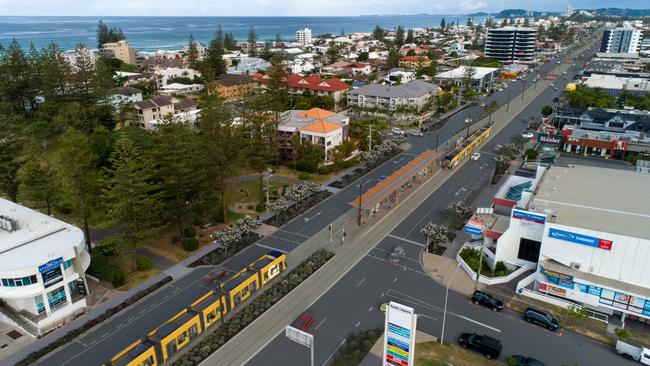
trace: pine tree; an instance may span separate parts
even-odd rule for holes
[[[122,245],[126,247],[131,254],[133,271],[137,270],[136,261],[136,249],[150,241],[156,232],[160,222],[161,210],[161,196],[159,184],[153,181],[155,169],[154,161],[146,154],[140,151],[128,137],[122,136],[116,141],[113,151],[109,160],[111,164],[109,168],[105,169],[104,174],[107,185],[102,191],[104,198],[110,205],[109,215],[111,223],[117,228],[117,235]]]
[[[276,33],[275,42],[275,46],[280,48],[284,49],[284,42],[282,41],[282,37],[280,32],[278,32]]]
[[[84,44],[78,44],[75,50],[75,61],[74,65],[75,73],[74,78],[76,86],[76,91],[80,101],[85,104],[90,104],[93,102],[91,97],[91,83],[94,72],[94,61],[89,51]]]
[[[44,97],[46,101],[58,101],[67,99],[68,95],[69,83],[68,79],[71,72],[71,66],[65,57],[62,50],[54,43],[52,43],[41,52],[41,58],[39,62],[42,83],[41,86]]]
[[[100,176],[95,165],[97,158],[96,154],[91,150],[88,137],[78,130],[69,127],[62,136],[59,143],[55,164],[57,176],[61,184],[62,193],[80,215],[83,222],[83,227],[85,234],[88,251],[92,253],[91,242],[91,236],[89,228],[89,218],[96,210],[99,204],[98,199],[100,191]]]
[[[256,57],[257,55],[257,36],[255,30],[253,26],[251,26],[249,30],[248,37],[248,46],[249,50],[248,54],[252,57]]]
[[[414,38],[414,33],[412,29],[409,29],[407,33],[406,40],[405,38],[405,43],[409,44],[410,43],[415,43],[416,41],[415,36]]]
[[[445,32],[446,24],[445,18],[443,17],[440,23],[440,29],[443,34]]]
[[[18,173],[23,163],[19,156],[21,149],[21,145],[18,136],[8,131],[0,131],[0,191],[4,193],[8,198],[16,203],[17,199],[19,187],[19,178]]]
[[[28,150],[28,156],[25,164],[20,171],[21,188],[25,196],[32,200],[44,202],[46,207],[48,216],[52,214],[51,209],[58,191],[56,184],[56,179],[54,166],[41,147],[35,144]]]
[[[266,112],[270,109],[269,100],[262,95],[250,98],[246,101],[245,114],[245,132],[248,137],[246,155],[250,168],[257,172],[259,177],[259,185],[260,197],[263,197],[263,174],[267,168],[271,157],[275,155],[275,151],[271,147],[273,143],[272,137],[275,131],[271,130],[271,116]]]
[[[236,48],[236,44],[234,36],[232,33],[229,32],[225,34],[224,39],[224,49],[227,50],[232,50]]]
[[[200,170],[198,153],[200,150],[198,145],[197,136],[190,127],[184,124],[171,122],[161,125],[154,136],[156,142],[155,157],[158,164],[158,175],[161,181],[167,207],[166,211],[171,219],[175,221],[178,227],[180,236],[182,236],[185,225],[191,218],[192,209],[195,207],[199,189]]]
[[[389,69],[394,68],[399,66],[399,62],[401,58],[401,55],[397,49],[393,47],[389,49],[389,51],[387,59],[387,65]]]
[[[384,30],[378,25],[377,24],[375,28],[373,31],[372,35],[373,39],[384,42]]]
[[[199,58],[199,53],[197,47],[196,42],[195,42],[192,34],[190,34],[188,44],[188,63],[191,68],[195,65]]]
[[[405,34],[404,29],[402,26],[398,26],[396,30],[395,43],[400,46],[404,44],[405,38]]]
[[[28,105],[32,103],[29,99],[30,77],[30,65],[25,53],[16,40],[14,39],[4,51],[2,55],[3,73],[3,82],[2,84],[4,99],[13,104],[15,111],[21,112],[26,114],[28,111]]]
[[[202,64],[202,71],[204,79],[208,82],[216,80],[218,77],[226,72],[226,64],[223,58],[224,52],[223,44],[224,40],[223,34],[220,25],[214,39],[210,43],[206,51],[206,55]]]

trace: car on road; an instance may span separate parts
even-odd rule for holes
[[[554,104],[555,103],[559,102],[559,98],[558,97],[554,97],[553,100]]]
[[[552,82],[550,85],[551,87],[555,87],[555,86]]]
[[[293,327],[301,330],[306,332],[307,331],[312,327],[315,322],[316,319],[314,315],[308,312],[305,312],[296,319],[292,324]]]
[[[475,161],[480,159],[481,155],[481,153],[477,152],[476,152],[472,154],[471,159],[471,160],[475,160]]]
[[[486,103],[482,102],[481,104],[480,102],[480,107],[485,107],[486,105]]]
[[[501,352],[502,348],[502,344],[498,339],[485,335],[480,335],[476,333],[462,333],[459,338],[459,343],[462,348],[471,348],[479,352],[489,359],[498,358]]]
[[[557,87],[553,87],[553,90],[557,90],[556,91],[560,89]]]
[[[388,257],[388,261],[392,263],[399,263],[401,259],[405,256],[405,249],[401,246],[396,246],[391,252]]]
[[[510,357],[513,361],[512,363],[508,363],[508,365],[517,366],[545,366],[547,365],[538,360],[531,357],[528,357],[520,355],[514,355]]]
[[[497,299],[491,294],[484,291],[480,291],[476,290],[470,298],[471,302],[476,305],[481,305],[489,308],[494,311],[499,311],[503,310],[504,306],[503,302]]]
[[[530,139],[534,137],[534,136],[533,132],[529,131],[525,131],[522,135],[521,134],[522,138],[526,139]]]
[[[397,135],[404,135],[404,131],[401,128],[395,127],[391,129],[392,134]]]
[[[528,306],[523,315],[523,319],[529,323],[533,323],[544,327],[552,331],[557,331],[560,327],[559,322],[552,315],[540,310]]]
[[[413,136],[419,136],[419,137],[423,136],[423,133],[421,131],[415,130],[413,131],[412,131],[409,133]]]

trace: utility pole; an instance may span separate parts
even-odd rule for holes
[[[436,154],[438,151],[439,139],[439,135],[437,132],[436,137],[436,145],[435,150]]]
[[[358,225],[361,226],[362,224],[362,184],[360,181],[358,186],[359,188],[359,194],[358,213]]]
[[[506,112],[510,111],[509,110],[509,105],[511,97],[511,90],[509,87],[508,92],[508,96],[507,107]]]
[[[524,79],[522,79],[523,85],[522,92],[522,96],[521,98],[523,101],[525,92],[526,86],[526,80]]]
[[[369,143],[369,152],[372,152],[372,124],[370,124],[369,127],[369,137],[368,135]]]
[[[475,282],[475,286],[474,291],[477,291],[479,286],[479,281],[480,273],[482,269],[483,252],[485,248],[487,241],[487,236],[486,238],[484,231],[483,234],[483,240],[480,251],[478,269],[476,276]]]

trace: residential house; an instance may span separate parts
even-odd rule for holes
[[[142,91],[139,89],[131,87],[117,87],[109,91],[108,98],[108,103],[112,105],[118,113],[126,105],[142,101]]]
[[[247,74],[245,75],[253,74],[261,70],[267,70],[271,65],[269,62],[263,59],[255,57],[240,57],[242,58],[233,59],[233,66],[229,67],[227,73],[230,74]]]
[[[412,108],[418,111],[422,110],[429,101],[431,97],[436,95],[440,89],[437,85],[420,80],[415,80],[405,84],[392,86],[391,85],[371,84],[355,89],[348,93],[347,99],[348,105],[358,107],[363,109],[372,108],[384,111],[395,111],[401,107]]]
[[[394,68],[389,70],[388,74],[383,78],[387,83],[391,85],[398,84],[402,84],[410,82],[416,80],[416,73],[411,71],[406,71],[401,68]]]
[[[431,61],[425,56],[403,56],[399,62],[399,66],[406,69],[415,69],[421,67],[426,67],[431,65]]]
[[[330,75],[350,75],[354,76],[363,75],[368,75],[372,72],[372,68],[370,64],[361,62],[353,62],[339,61],[332,64],[325,66],[321,68],[321,74]]]
[[[196,118],[197,104],[193,99],[189,98],[179,99],[169,96],[160,95],[150,99],[144,100],[134,103],[135,108],[137,113],[139,126],[147,130],[153,130],[155,125],[169,116],[181,122],[187,121],[193,117]]]
[[[352,87],[336,78],[324,79],[318,76],[304,76],[296,74],[290,74],[287,79],[288,94],[299,96],[308,93],[313,95],[328,96],[334,99],[335,103],[339,103],[344,93]],[[258,73],[254,75],[254,80],[262,87],[269,83],[270,79],[268,75]]]
[[[228,101],[232,101],[241,99],[254,91],[256,84],[251,76],[247,75],[229,74],[225,74],[220,77],[210,85],[209,92],[212,93],[216,93]]]
[[[201,92],[205,87],[201,84],[190,84],[172,83],[160,88],[159,93],[162,95],[183,95],[185,96],[195,94]]]
[[[161,69],[154,71],[157,81],[158,87],[161,88],[168,84],[170,79],[184,77],[194,80],[195,77],[199,77],[202,75],[199,71],[189,68],[173,68],[169,68]]]
[[[349,118],[344,112],[336,113],[318,108],[313,108],[309,110],[293,110],[284,112],[281,117],[281,120],[278,126],[278,133],[280,148],[280,153],[283,159],[289,159],[293,153],[293,137],[298,134],[301,141],[308,141],[315,145],[323,148],[324,154],[324,161],[329,163],[332,159],[332,150],[348,139],[348,132]]]

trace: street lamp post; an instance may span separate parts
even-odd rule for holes
[[[437,132],[436,137],[436,143],[435,150],[436,154],[438,151],[439,139],[439,135]]]
[[[506,112],[510,111],[509,110],[509,106],[511,97],[511,90],[509,87],[508,92],[508,96],[507,107]]]
[[[454,269],[451,277],[447,283],[446,287],[445,300],[443,313],[442,326],[440,342],[442,346],[444,340],[444,335],[445,329],[446,317],[448,298],[449,288],[457,272],[457,267],[454,268]]]
[[[523,100],[524,98],[526,87],[526,80],[524,79],[522,79],[523,85],[522,91],[522,95],[521,99]]]
[[[358,212],[358,225],[361,226],[362,224],[362,184],[360,181],[358,186],[359,188],[359,193]]]

